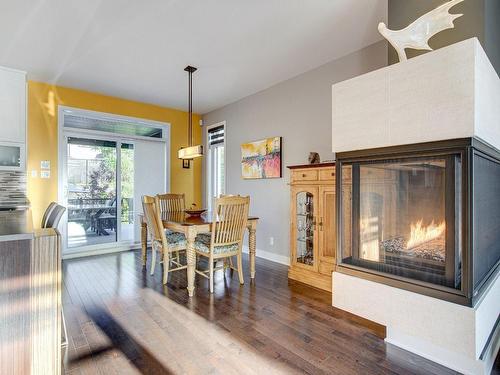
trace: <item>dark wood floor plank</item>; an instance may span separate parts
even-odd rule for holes
[[[66,374],[260,374],[425,374],[452,374],[450,370],[386,343],[366,327],[351,320],[331,306],[331,295],[287,280],[287,267],[257,258],[257,279],[251,283],[245,272],[245,284],[240,286],[236,274],[218,272],[213,295],[209,294],[207,280],[197,276],[194,298],[187,297],[185,272],[175,272],[170,275],[167,285],[163,285],[161,264],[157,264],[155,275],[149,275],[150,265],[143,269],[139,250],[65,261],[63,267],[63,300],[69,335],[68,361],[65,365]],[[246,256],[244,266],[248,270]]]

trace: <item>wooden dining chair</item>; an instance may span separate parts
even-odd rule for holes
[[[160,203],[159,208],[161,212],[183,212],[185,209],[185,194],[178,194],[169,193],[165,194],[157,194]]]
[[[212,216],[212,229],[210,233],[203,233],[198,235],[195,240],[195,250],[198,255],[208,258],[208,270],[195,270],[198,274],[209,279],[209,283],[210,293],[213,293],[213,288],[214,272],[220,269],[224,269],[224,265],[215,269],[214,261],[224,258],[225,259],[237,256],[237,268],[230,267],[238,272],[240,285],[244,283],[242,265],[242,244],[247,223],[250,197],[232,196],[229,197],[216,198],[214,201]]]
[[[185,194],[166,193],[164,194],[157,194],[157,198],[159,199],[159,205],[160,213],[165,213],[184,212],[185,208]],[[176,232],[174,232],[166,228],[167,236]],[[176,252],[176,261],[179,262],[179,252]]]
[[[181,264],[177,256],[177,260],[169,258],[171,253],[186,249],[187,243],[185,236],[181,233],[176,233],[166,234],[161,217],[159,208],[160,202],[158,197],[147,196],[143,196],[142,201],[144,216],[146,220],[152,244],[151,269],[150,273],[153,275],[154,273],[156,261],[156,253],[160,252],[163,262],[163,267],[164,271],[163,278],[163,283],[167,284],[168,274],[170,272],[186,269],[187,265]],[[170,263],[176,266],[175,268],[170,268]]]

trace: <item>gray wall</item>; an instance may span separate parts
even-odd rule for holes
[[[251,199],[250,213],[260,217],[257,235],[257,249],[270,252],[283,257],[288,257],[289,253],[289,180],[289,172],[286,166],[306,163],[310,151],[319,152],[322,160],[333,158],[331,136],[331,88],[333,84],[387,65],[387,47],[385,42],[379,42],[362,50],[322,66],[217,110],[204,115],[203,120],[204,125],[209,125],[226,120],[226,169],[227,193],[234,194],[250,195]],[[282,160],[283,164],[283,178],[263,180],[242,180],[241,175],[241,159],[240,144],[272,136],[283,136]],[[270,237],[274,237],[274,245],[270,245]]]
[[[500,76],[500,0],[485,0],[485,49],[497,72]]]
[[[467,39],[474,37],[478,38],[497,71],[500,72],[500,0],[466,0],[451,9],[451,13],[456,14],[463,14],[463,16],[455,20],[455,28],[445,30],[430,39],[429,44],[432,48],[437,49]],[[397,30],[405,27],[422,15],[445,3],[445,0],[389,0],[388,5],[388,26],[390,29]],[[393,48],[389,46],[389,64],[398,62],[397,54]],[[409,58],[428,52],[416,50],[406,49],[407,55]]]

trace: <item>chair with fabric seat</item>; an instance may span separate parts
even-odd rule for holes
[[[167,194],[157,194],[160,203],[159,208],[161,213],[184,212],[185,208],[185,194],[165,193]],[[166,229],[167,234],[174,233],[168,229]]]
[[[56,229],[58,226],[63,215],[66,210],[65,206],[60,205],[55,202],[51,202],[47,208],[42,218],[41,224],[41,228],[45,229],[48,228],[52,228]]]
[[[224,259],[224,268],[233,268],[232,257]],[[236,196],[238,197],[241,195],[227,194],[221,194],[217,197],[219,198],[234,197]]]
[[[167,194],[157,194],[157,198],[159,199],[159,205],[160,213],[167,213],[184,212],[185,208],[185,194],[165,193]],[[169,235],[176,233],[167,229],[166,229],[166,234]],[[176,252],[176,259],[179,263],[179,252]]]
[[[161,212],[183,212],[185,209],[185,194],[178,194],[169,193],[165,194],[157,194],[160,203],[159,208]]]
[[[171,259],[170,254],[177,251],[186,250],[187,244],[185,236],[180,233],[176,233],[166,234],[161,217],[159,208],[160,204],[158,197],[147,196],[143,196],[142,201],[144,216],[146,220],[152,244],[151,269],[150,273],[153,275],[154,273],[156,261],[156,253],[160,252],[163,262],[164,275],[163,276],[163,283],[167,284],[168,274],[170,272],[186,269],[187,265],[181,264],[177,256],[177,260]],[[177,267],[173,268],[169,268],[171,263]]]
[[[214,262],[220,259],[230,259],[235,255],[237,259],[237,268],[230,267],[238,272],[240,285],[244,283],[242,265],[242,244],[247,223],[250,197],[230,196],[214,199],[214,209],[212,213],[212,229],[210,233],[202,233],[196,236],[194,245],[197,255],[208,258],[208,270],[195,270],[198,274],[209,279],[209,283],[210,293],[213,293],[213,289],[214,271],[225,268],[223,266],[215,269]]]

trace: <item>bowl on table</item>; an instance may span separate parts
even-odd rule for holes
[[[206,213],[206,209],[186,209],[185,212],[187,214],[190,216],[194,217],[198,217],[202,215],[205,211]]]

